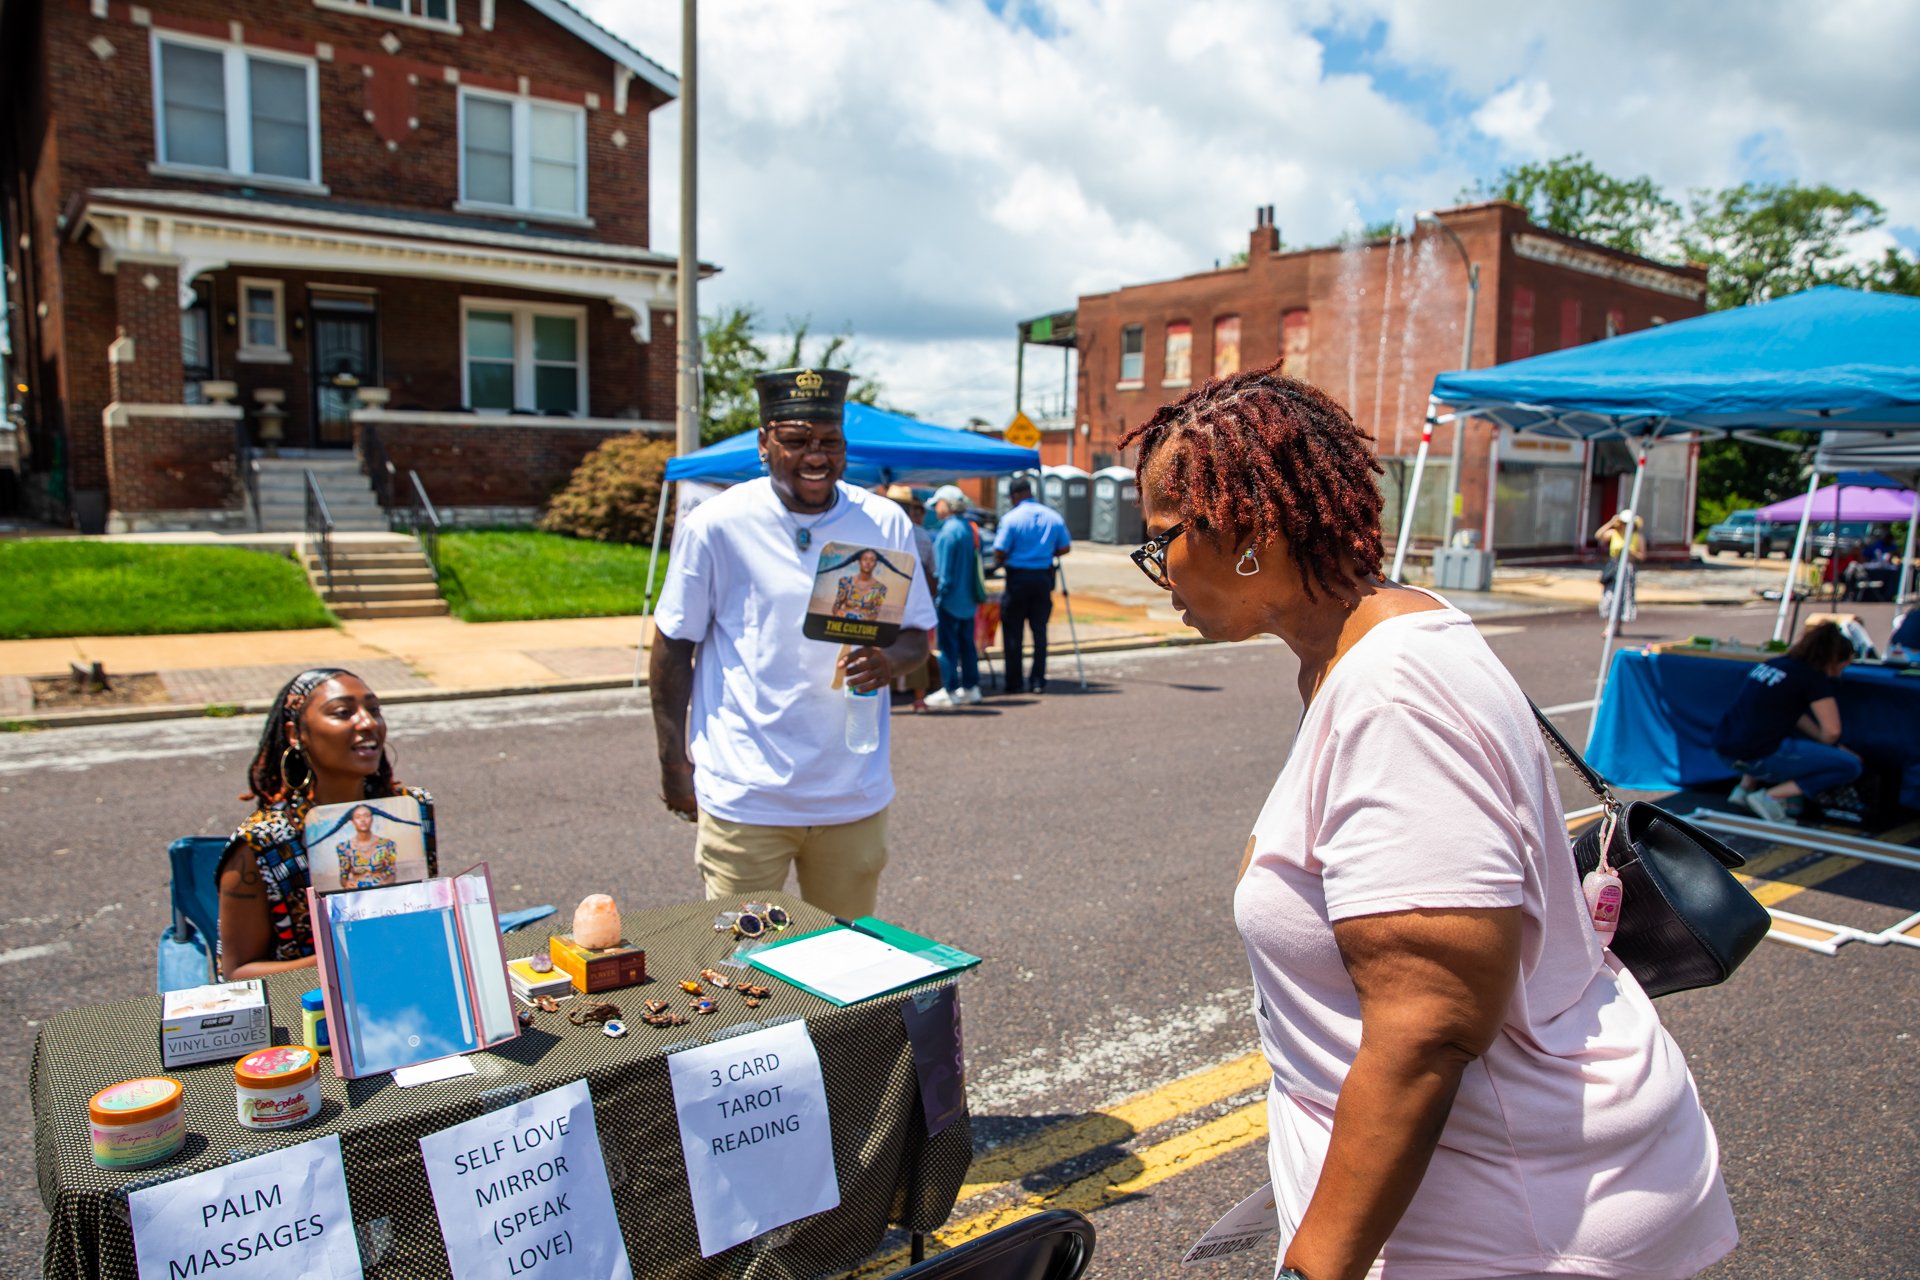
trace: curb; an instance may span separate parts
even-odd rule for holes
[[[221,708],[221,714],[209,716],[209,706],[175,704],[50,713],[9,718],[7,722],[34,731],[180,720],[231,719],[267,713],[272,700],[253,700],[236,703],[210,704]],[[629,676],[562,679],[547,682],[452,689],[401,690],[380,697],[385,706],[546,694],[606,691],[647,686],[644,674],[637,685]],[[1081,654],[1090,654],[1198,645],[1212,643],[1197,636],[1172,635],[1160,637],[1124,637],[1080,646]]]

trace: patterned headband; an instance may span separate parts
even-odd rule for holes
[[[285,693],[283,705],[289,713],[295,713],[303,707],[306,699],[316,687],[337,676],[350,674],[343,669],[335,668],[313,668],[299,674],[290,681]]]

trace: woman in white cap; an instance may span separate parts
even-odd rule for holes
[[[1599,611],[1603,618],[1612,616],[1615,590],[1623,592],[1618,620],[1631,623],[1636,617],[1635,586],[1636,562],[1644,558],[1645,546],[1640,530],[1643,525],[1631,508],[1624,508],[1609,519],[1593,535],[1594,541],[1606,549],[1607,560],[1601,571],[1603,590]],[[1631,528],[1631,544],[1625,565],[1620,565],[1620,553],[1628,535]]]
[[[940,658],[944,687],[927,697],[927,706],[937,709],[976,704],[982,700],[978,677],[978,658],[974,632],[974,616],[978,605],[983,602],[978,548],[971,523],[965,517],[968,501],[963,491],[953,485],[943,485],[933,495],[934,512],[943,522],[934,540],[938,583],[935,594]]]

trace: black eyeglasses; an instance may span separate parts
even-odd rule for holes
[[[1176,523],[1130,553],[1131,559],[1156,586],[1167,589],[1171,585],[1167,574],[1166,561],[1167,551],[1172,542],[1185,531],[1185,521]]]

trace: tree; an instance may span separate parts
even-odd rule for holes
[[[738,305],[702,320],[702,445],[707,445],[760,426],[759,403],[753,377],[766,370],[804,365],[845,370],[853,375],[848,400],[883,408],[884,387],[875,377],[860,374],[854,367],[858,352],[850,333],[837,333],[819,342],[812,341],[810,316],[788,321],[788,330],[773,343],[777,356],[757,337],[758,313],[751,305]]]
[[[1913,261],[1890,249],[1883,263],[1863,265],[1849,260],[1854,238],[1884,222],[1884,208],[1863,193],[1819,185],[1745,183],[1718,192],[1696,191],[1690,199],[1689,218],[1679,242],[1688,259],[1708,266],[1710,310],[1756,303],[1823,284],[1834,283],[1866,288],[1904,282],[1910,292],[1913,284]]]
[[[1504,169],[1494,183],[1481,182],[1461,196],[1503,200],[1524,206],[1534,224],[1628,252],[1646,255],[1667,245],[1682,211],[1649,176],[1621,179],[1600,170],[1579,152],[1562,157]]]

